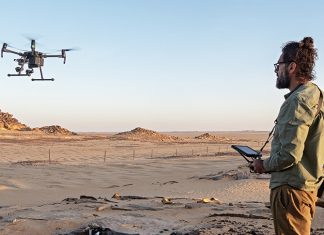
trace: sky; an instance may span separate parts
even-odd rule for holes
[[[313,37],[319,56],[316,67],[317,78],[314,82],[324,89],[324,31],[322,25],[324,21],[324,1],[285,0],[230,0],[226,1],[208,0],[60,0],[53,1],[33,0],[1,0],[0,27],[0,42],[24,50],[30,50],[29,38],[35,38],[37,51],[49,53],[58,53],[57,49],[68,48],[79,48],[79,50],[68,52],[66,64],[59,58],[46,58],[43,70],[45,78],[55,78],[54,82],[32,82],[29,77],[7,77],[7,73],[14,73],[17,64],[12,60],[18,57],[7,53],[0,60],[0,108],[2,112],[9,112],[21,122],[31,127],[59,125],[72,131],[89,131],[104,132],[127,131],[137,127],[160,131],[202,131],[271,130],[285,95],[290,90],[278,90],[275,86],[276,77],[273,64],[277,62],[283,44],[289,41],[300,41],[306,36]],[[35,70],[32,78],[39,78],[39,71]]]

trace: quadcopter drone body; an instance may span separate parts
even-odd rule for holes
[[[54,78],[48,79],[44,79],[43,75],[42,68],[44,64],[44,59],[50,57],[54,57],[63,58],[63,62],[65,65],[66,59],[66,51],[69,51],[73,49],[64,49],[60,50],[62,54],[54,54],[52,55],[43,53],[35,50],[36,45],[35,47],[36,42],[33,38],[31,41],[31,51],[29,51],[21,52],[6,48],[9,47],[7,43],[3,43],[3,45],[1,51],[1,57],[3,57],[3,53],[5,52],[15,54],[20,56],[20,58],[16,59],[13,60],[17,62],[18,62],[18,67],[15,68],[15,69],[17,73],[15,74],[8,74],[8,77],[15,76],[30,76],[34,72],[34,68],[39,68],[41,77],[40,79],[35,79],[33,78],[30,80],[35,81],[54,81]],[[25,73],[23,73],[25,64],[28,64],[28,69],[25,70]]]

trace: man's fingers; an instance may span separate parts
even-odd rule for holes
[[[250,163],[249,166],[251,172],[255,172],[255,168],[254,163]]]

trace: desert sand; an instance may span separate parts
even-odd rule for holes
[[[99,234],[250,234],[274,234],[269,204],[269,175],[261,175],[251,174],[244,159],[231,149],[231,144],[243,144],[259,149],[268,136],[266,132],[245,131],[239,132],[183,132],[161,133],[138,128],[131,131],[120,133],[78,133],[78,135],[54,135],[37,131],[0,131],[0,234],[91,234],[88,230],[103,232]],[[312,234],[324,234],[324,209],[318,206],[312,227]],[[265,157],[269,151],[269,145],[265,150]]]

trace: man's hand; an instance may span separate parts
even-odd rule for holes
[[[263,160],[257,159],[253,159],[252,167],[253,167],[254,172],[255,172],[260,174],[265,173],[265,169],[263,167]]]

